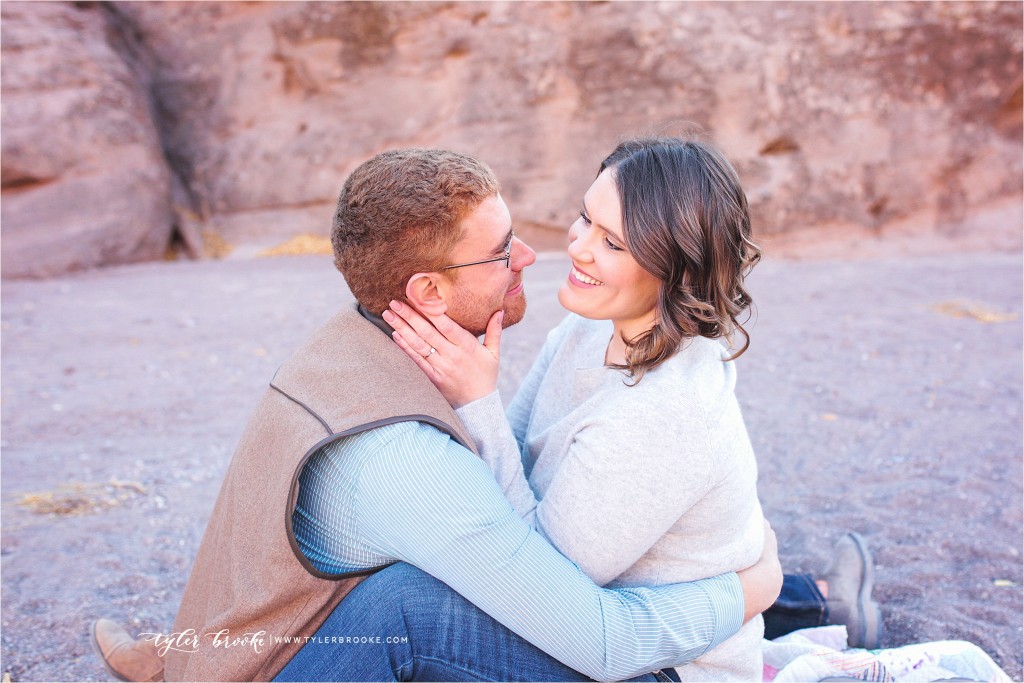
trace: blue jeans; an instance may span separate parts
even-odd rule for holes
[[[827,625],[829,615],[827,602],[810,575],[785,575],[780,595],[773,606],[763,614],[766,639],[773,639],[800,629]]]
[[[407,564],[397,563],[365,579],[341,602],[315,634],[316,640],[305,645],[277,676],[275,681],[520,681],[586,681],[590,679],[544,653],[488,616],[440,581]],[[780,599],[764,614],[766,638],[774,638],[799,629],[828,624],[828,606],[810,575],[785,575]],[[671,669],[631,679],[637,681],[679,680]],[[329,639],[349,637],[357,642],[330,644]]]
[[[398,563],[366,578],[341,602],[315,634],[316,639],[307,643],[273,680],[279,681],[586,681],[590,679],[546,654],[497,622],[442,582],[410,565]],[[636,681],[678,681],[673,669],[632,679]],[[352,638],[356,642],[338,643],[333,638]]]

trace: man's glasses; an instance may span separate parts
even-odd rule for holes
[[[504,261],[506,268],[510,267],[510,259],[513,241],[515,236],[511,231],[508,242],[505,247],[503,256],[472,262],[447,266],[441,269],[444,270],[459,268],[487,263]]]

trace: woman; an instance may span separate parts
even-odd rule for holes
[[[712,576],[749,567],[761,553],[764,526],[756,491],[756,464],[734,393],[736,359],[750,344],[738,318],[752,303],[742,281],[760,255],[752,241],[747,203],[734,169],[716,148],[702,142],[670,138],[625,142],[605,159],[569,232],[572,266],[557,296],[570,314],[551,334],[505,417],[496,390],[499,325],[492,325],[484,347],[439,319],[444,336],[405,306],[394,307],[412,327],[389,315],[399,343],[457,409],[513,506],[597,583],[624,586],[657,585]],[[682,680],[760,679],[763,624],[759,617],[746,624],[737,635],[679,671]],[[742,348],[730,355],[718,340],[737,332],[745,338]]]

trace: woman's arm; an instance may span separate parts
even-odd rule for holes
[[[460,408],[456,411],[477,448],[480,457],[488,466],[506,498],[512,505],[518,515],[534,527],[536,518],[537,499],[529,485],[524,467],[525,456],[521,456],[521,442],[516,438],[504,413],[499,395],[496,391],[483,398]]]
[[[533,525],[536,518],[534,512],[538,502],[528,483],[529,470],[532,466],[524,444],[535,398],[548,369],[552,356],[560,343],[566,326],[564,322],[548,333],[546,341],[506,412],[503,407],[497,391],[461,407],[456,411],[473,440],[481,457],[491,469],[502,490],[519,515]]]
[[[509,424],[512,430],[520,451],[523,452],[526,434],[536,397],[554,354],[564,335],[570,317],[566,318],[557,326],[549,332],[538,356],[520,385],[508,408],[505,412]]]

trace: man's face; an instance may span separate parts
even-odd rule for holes
[[[522,278],[522,270],[536,261],[535,251],[517,238],[513,237],[508,268],[503,260],[467,266],[451,270],[445,293],[449,307],[446,315],[475,335],[483,335],[491,315],[500,309],[504,311],[503,327],[507,327],[520,321],[525,313],[526,301]],[[503,256],[512,231],[512,223],[509,211],[500,195],[494,195],[484,201],[462,221],[461,227],[466,235],[456,245],[448,258],[452,264],[470,263]]]

